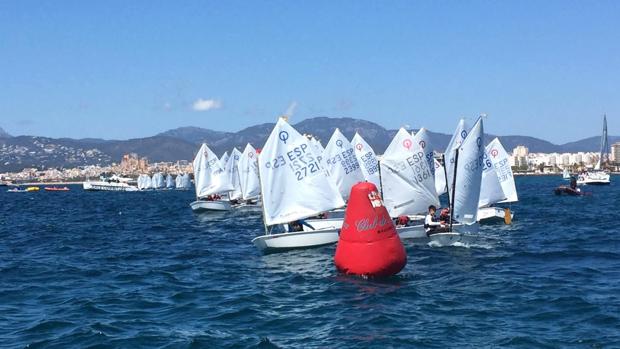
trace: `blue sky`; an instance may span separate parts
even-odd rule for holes
[[[473,119],[481,112],[489,115],[484,128],[491,133],[531,135],[559,143],[599,134],[602,114],[608,114],[610,134],[620,134],[620,1],[279,1],[47,1],[1,1],[0,6],[0,126],[12,134],[31,134],[58,137],[94,137],[122,139],[147,136],[172,128],[191,125],[219,130],[238,130],[257,123],[270,122],[294,104],[293,122],[315,116],[342,116],[364,118],[390,128],[408,125],[449,133],[462,115]]]

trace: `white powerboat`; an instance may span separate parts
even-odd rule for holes
[[[577,185],[610,185],[610,175],[608,172],[600,170],[592,170],[579,175],[577,181]]]
[[[114,175],[109,178],[100,177],[102,178],[98,181],[89,181],[83,182],[83,189],[87,191],[116,191],[131,192],[139,190],[137,186],[130,185],[129,183],[133,182],[133,179],[121,177]]]

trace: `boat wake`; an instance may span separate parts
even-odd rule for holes
[[[495,248],[493,246],[489,244],[477,243],[462,241],[457,241],[447,244],[441,243],[443,242],[435,241],[434,240],[427,243],[428,247],[458,247],[470,249],[485,249],[487,250]]]

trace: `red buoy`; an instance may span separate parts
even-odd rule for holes
[[[342,273],[372,277],[385,277],[394,275],[401,271],[406,264],[407,259],[405,250],[396,231],[395,227],[383,203],[375,185],[369,182],[356,183],[352,188],[334,259],[336,266]]]

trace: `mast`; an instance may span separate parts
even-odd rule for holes
[[[457,170],[459,153],[459,148],[456,149],[455,158],[454,173],[452,185],[452,196],[450,212],[450,232],[452,232],[454,213],[454,202],[456,183]]]
[[[609,149],[607,130],[607,123],[606,116],[604,113],[603,124],[603,131],[601,139],[601,147],[599,157],[599,168],[603,168],[601,167],[607,162],[608,154],[608,147]]]

